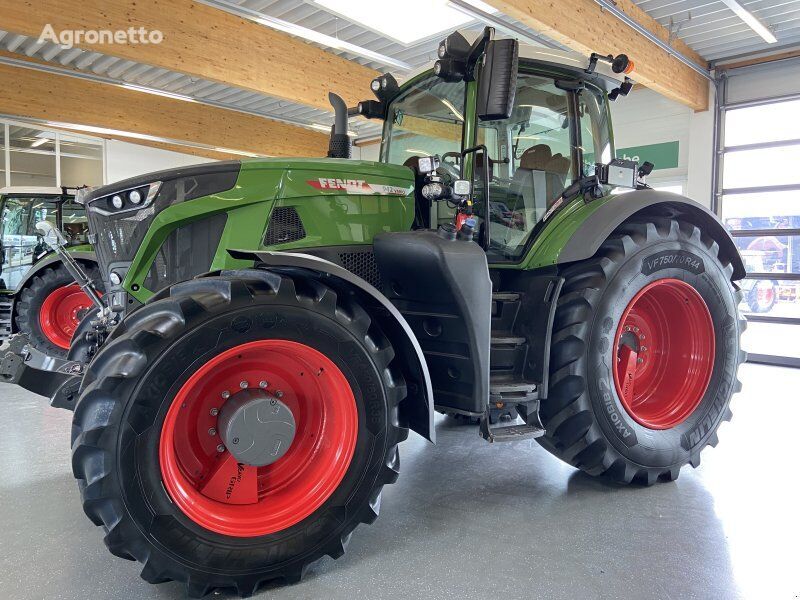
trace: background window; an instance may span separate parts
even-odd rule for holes
[[[84,185],[93,186],[103,185],[103,147],[101,141],[88,140],[67,134],[60,134],[60,145],[61,185],[69,187],[76,187]]]
[[[55,133],[22,126],[10,125],[9,130],[10,164],[11,175],[10,182],[11,186],[47,186],[52,187],[57,185],[56,160],[56,140]]]
[[[800,110],[800,100],[727,110],[725,116],[721,216],[744,260],[748,276],[741,283],[743,298],[740,308],[751,322],[743,337],[744,348],[753,355],[800,360],[800,346],[796,341],[800,323],[800,170],[796,167],[800,159],[800,122],[796,118],[796,111]]]

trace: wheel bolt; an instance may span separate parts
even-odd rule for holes
[[[219,409],[217,408],[211,408],[210,411],[210,415],[213,416],[217,416],[219,413]]]
[[[642,364],[644,362],[642,358],[638,358],[637,361],[638,364]]]
[[[237,437],[233,438],[232,442],[233,444],[237,444],[239,443],[239,439],[240,438]]]
[[[284,394],[281,390],[277,390],[274,395],[278,398],[282,398],[284,395]]]
[[[215,436],[217,432],[215,428],[213,427],[211,427],[210,429],[209,427],[208,434],[211,436]]]
[[[267,381],[263,380],[259,382],[259,388],[264,389],[266,389],[268,386],[269,385]]]
[[[222,392],[221,397],[224,399],[228,399],[230,396],[230,392],[226,390]]]
[[[246,389],[248,386],[249,385],[247,381],[241,381],[240,384],[239,383],[241,389]]]
[[[223,444],[219,444],[217,447],[217,449],[218,453],[222,453],[225,451],[225,447]]]

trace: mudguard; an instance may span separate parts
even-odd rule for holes
[[[22,279],[16,288],[16,292],[24,288],[27,283],[42,269],[51,265],[62,262],[61,258],[56,253],[51,253],[47,257],[35,263]],[[68,248],[67,250],[77,261],[81,261],[97,263],[97,259],[96,254],[92,251],[70,251]]]
[[[402,361],[408,392],[407,398],[400,403],[400,416],[405,419],[409,428],[431,442],[435,442],[433,395],[430,374],[421,348],[411,328],[399,311],[381,292],[364,280],[342,267],[324,259],[306,254],[283,252],[228,250],[231,257],[241,260],[252,260],[258,265],[307,271],[313,274],[326,276],[325,283],[333,287],[357,293],[361,299],[371,305],[373,318],[377,319],[392,341]]]
[[[580,224],[558,254],[557,263],[561,264],[588,259],[596,253],[600,246],[618,226],[630,218],[639,214],[656,216],[679,217],[696,225],[707,235],[713,238],[719,244],[721,255],[730,260],[734,269],[731,279],[735,281],[744,278],[746,273],[744,264],[732,238],[715,214],[702,205],[686,197],[672,193],[646,189],[632,192],[618,196],[611,200],[599,200],[600,205]]]

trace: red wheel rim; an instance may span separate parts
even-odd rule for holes
[[[159,457],[163,481],[170,498],[191,520],[205,528],[228,536],[253,537],[281,531],[305,519],[322,505],[341,483],[354,454],[358,432],[358,412],[352,390],[343,373],[330,359],[311,347],[288,340],[262,340],[237,346],[218,355],[203,365],[180,389],[166,414],[160,438]],[[296,434],[288,452],[273,464],[259,467],[238,463],[226,449],[219,453],[220,437],[216,432],[217,417],[214,413],[222,408],[225,392],[232,394],[241,389],[264,387],[260,382],[267,382],[267,392],[282,393],[281,400],[292,412],[296,421]]]
[[[76,283],[58,288],[49,294],[40,308],[39,319],[41,330],[49,341],[58,347],[69,350],[72,337],[86,313],[91,308],[93,303],[87,294]]]
[[[771,306],[774,301],[774,289],[771,284],[765,282],[763,285],[759,282],[756,287],[757,301],[760,307],[765,308]]]
[[[712,318],[704,300],[692,286],[680,280],[668,278],[650,283],[637,293],[625,309],[617,329],[615,338],[616,366],[613,372],[615,386],[618,396],[629,415],[640,424],[651,429],[669,429],[685,421],[699,405],[708,387],[713,369],[715,350],[715,336]]]

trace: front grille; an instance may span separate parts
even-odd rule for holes
[[[227,215],[223,213],[208,218],[192,222],[172,231],[159,250],[144,282],[144,286],[151,291],[156,292],[181,281],[185,281],[205,272],[209,271],[220,242],[227,219]]]
[[[94,233],[93,240],[97,255],[104,272],[112,262],[132,262],[155,216],[171,205],[226,191],[234,187],[239,171],[239,162],[221,162],[215,164],[190,167],[143,176],[93,190],[86,199],[90,229]],[[142,188],[146,192],[153,181],[162,181],[157,193],[151,204],[138,210],[129,210],[134,206],[129,203],[120,211],[114,209],[109,200],[116,194],[126,196],[125,190]],[[145,180],[152,177],[151,182]]]
[[[348,252],[339,252],[339,259],[343,267],[354,274],[363,279],[379,290],[381,289],[381,279],[376,260],[372,249]]]
[[[131,261],[135,255],[148,230],[157,210],[156,203],[154,205],[137,212],[130,213],[103,215],[93,210],[88,210],[88,218],[91,231],[95,232],[93,239],[97,255],[101,265],[107,266],[112,263],[123,261]]]
[[[264,240],[264,245],[267,246],[297,241],[306,237],[306,231],[299,215],[294,207],[290,206],[286,207],[277,207],[271,212],[268,228]]]

